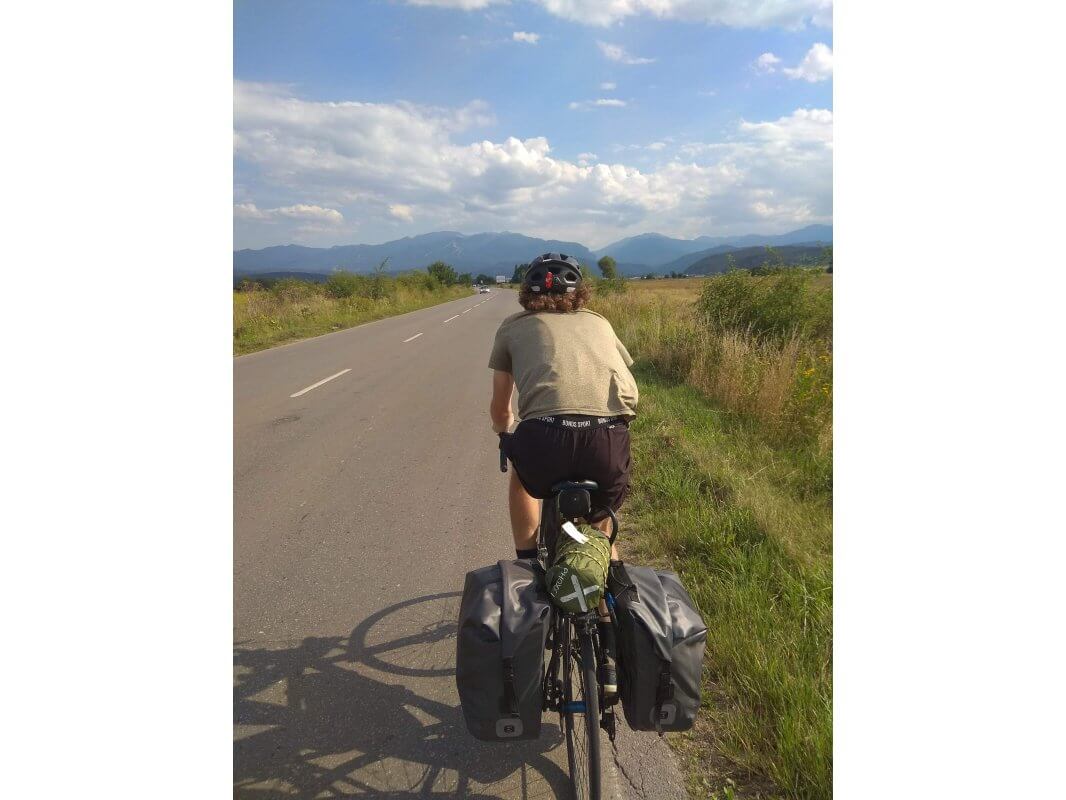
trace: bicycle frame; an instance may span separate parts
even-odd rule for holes
[[[566,736],[571,780],[575,800],[600,800],[602,774],[599,735],[600,728],[606,731],[611,742],[616,738],[614,707],[605,705],[603,691],[598,679],[598,666],[604,661],[598,628],[598,611],[594,609],[583,613],[570,613],[556,609],[552,629],[552,653],[542,681],[542,705],[545,710],[559,713],[561,726]],[[553,497],[543,500],[538,539],[538,555],[544,565],[550,564],[554,556],[555,545],[561,533],[561,520]],[[575,738],[575,716],[584,719],[583,729],[587,736],[588,764],[578,763],[577,752],[579,733]],[[588,794],[584,793],[584,780],[581,773],[587,766]],[[613,539],[618,527],[617,517],[609,510],[614,524]],[[579,688],[583,690],[581,699],[575,699],[574,691]],[[575,665],[580,673],[576,682],[574,672]]]
[[[602,774],[599,729],[606,730],[611,743],[615,740],[615,718],[613,705],[604,705],[604,693],[598,678],[598,667],[604,660],[598,626],[598,609],[580,613],[569,613],[556,608],[551,631],[551,656],[542,680],[542,709],[560,713],[560,722],[566,738],[571,782],[575,800],[600,800]],[[542,501],[537,543],[538,559],[545,569],[553,562],[557,539],[562,533],[562,519],[559,509],[559,494],[555,494]],[[582,737],[575,737],[575,719],[581,719],[587,753],[587,765],[584,757],[577,759]],[[609,538],[613,546],[619,527],[618,518],[609,506],[606,510],[612,521],[612,531]],[[503,449],[504,433],[500,433],[500,472],[507,472],[507,459]],[[614,623],[614,609],[608,602],[608,611]],[[581,699],[574,698],[575,687],[581,692]],[[587,782],[580,775],[584,769]],[[573,678],[577,666],[577,683]],[[586,504],[584,513],[591,513]]]

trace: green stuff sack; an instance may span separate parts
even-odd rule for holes
[[[607,573],[610,562],[611,545],[607,537],[597,530],[588,528],[583,532],[588,540],[580,543],[565,532],[561,532],[557,541],[556,558],[546,574],[546,582],[552,603],[562,610],[573,613],[582,613],[596,608],[603,596]]]

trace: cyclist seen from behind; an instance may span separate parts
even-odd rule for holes
[[[497,331],[489,363],[494,375],[490,412],[494,432],[506,433],[513,423],[511,396],[517,386],[520,423],[511,436],[503,438],[502,447],[512,466],[508,497],[511,526],[518,558],[536,558],[539,500],[549,496],[551,487],[562,480],[594,480],[600,488],[592,494],[593,515],[587,522],[607,533],[611,522],[604,508],[619,509],[628,493],[631,469],[629,423],[635,417],[639,391],[629,368],[634,362],[606,319],[585,307],[591,295],[575,258],[550,252],[534,259],[525,273],[518,300],[524,310],[505,319]],[[601,622],[606,616],[606,606],[601,607]],[[612,562],[619,558],[612,547]]]

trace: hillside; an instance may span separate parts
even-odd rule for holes
[[[682,269],[676,271],[691,275],[704,275],[724,273],[729,269],[730,261],[739,269],[751,269],[766,263],[769,258],[766,247],[733,248],[723,251],[719,248]],[[821,256],[824,246],[819,244],[774,247],[774,250],[787,265],[816,262]]]
[[[608,254],[620,264],[631,265],[638,267],[653,267],[687,254],[704,249],[708,246],[698,239],[694,240],[675,239],[656,233],[647,233],[621,240],[594,252],[596,260]]]
[[[425,234],[375,245],[360,244],[318,248],[290,245],[270,247],[259,250],[244,249],[234,252],[234,273],[241,274],[285,271],[308,272],[328,272],[343,269],[359,272],[372,270],[388,257],[390,271],[424,267],[438,260],[447,262],[461,272],[484,272],[510,275],[515,264],[526,262],[532,257],[543,252],[564,252],[590,265],[595,261],[592,252],[579,243],[534,238],[515,233],[482,233],[470,235],[444,231]]]
[[[700,236],[692,240],[678,239],[652,233],[626,238],[595,251],[596,259],[608,254],[618,262],[623,274],[638,274],[649,271],[662,272],[678,271],[683,273],[689,265],[708,255],[728,249],[761,246],[779,247],[789,245],[819,243],[832,243],[833,233],[831,225],[812,225],[780,235],[752,234],[733,236]]]
[[[372,270],[388,257],[389,272],[425,267],[436,260],[446,261],[461,272],[511,275],[515,264],[528,262],[535,255],[546,252],[564,252],[591,266],[603,255],[612,255],[623,275],[641,275],[651,271],[662,273],[690,271],[690,266],[704,258],[727,250],[767,245],[776,246],[832,242],[832,226],[812,225],[789,233],[777,235],[751,234],[732,237],[701,236],[691,240],[677,239],[654,233],[630,237],[593,252],[580,243],[544,239],[508,232],[465,235],[454,231],[439,231],[374,245],[358,244],[319,248],[291,244],[260,249],[244,249],[233,252],[235,276],[284,272],[326,274],[339,269],[363,272]]]

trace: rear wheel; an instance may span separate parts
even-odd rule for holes
[[[572,628],[568,624],[570,640],[567,644],[564,665],[564,725],[574,800],[600,800],[601,790],[598,685],[596,679],[596,668],[592,635],[587,633],[574,637]]]

